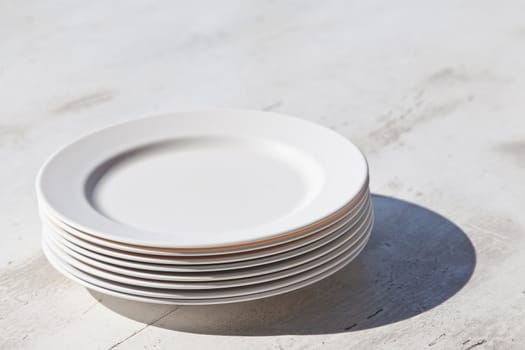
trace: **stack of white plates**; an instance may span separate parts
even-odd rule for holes
[[[284,293],[313,283],[339,270],[357,256],[367,242],[373,223],[373,213],[368,192],[368,170],[365,158],[355,145],[331,130],[303,120],[278,114],[252,111],[206,111],[182,113],[140,119],[110,127],[84,137],[54,154],[42,167],[37,180],[37,191],[43,227],[43,248],[50,263],[64,275],[94,290],[124,298],[150,302],[184,304],[210,304],[243,301]]]

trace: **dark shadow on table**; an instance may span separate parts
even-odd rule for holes
[[[173,306],[153,306],[166,315],[154,322],[153,326],[181,331],[204,334],[257,336],[291,334],[323,334],[347,332],[377,327],[410,318],[437,306],[453,296],[468,282],[474,270],[476,262],[475,250],[466,234],[456,225],[442,216],[426,208],[395,198],[378,195],[372,195],[376,216],[375,225],[368,245],[358,258],[337,273],[311,286],[279,296],[248,302],[208,306],[180,306],[172,313]],[[151,312],[152,304],[135,302],[104,296],[101,303],[106,307],[125,316],[148,324],[152,323]],[[102,296],[96,292],[90,292],[98,299]]]

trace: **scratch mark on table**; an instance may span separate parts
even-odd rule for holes
[[[429,347],[431,347],[437,344],[442,338],[446,337],[446,335],[447,334],[443,333],[438,336],[438,337],[428,344]]]
[[[368,316],[367,315],[367,319],[370,319],[374,317],[383,311],[383,308],[382,308],[378,310],[374,313]]]
[[[465,350],[470,350],[481,345],[485,344],[488,341],[485,339],[483,339],[479,341],[466,348]]]
[[[262,108],[262,110],[267,111],[272,111],[278,109],[280,107],[282,107],[283,103],[282,101],[277,101],[273,103],[266,106]]]
[[[107,90],[108,91],[101,91],[85,95],[69,101],[54,109],[53,112],[56,114],[61,114],[75,111],[92,107],[109,102],[116,96],[116,92]]]
[[[124,343],[130,339],[143,331],[150,326],[155,324],[179,309],[179,305],[175,307],[149,323],[145,325],[128,336],[109,347],[107,350],[111,350],[116,348]]]
[[[82,314],[82,315],[86,315],[89,312],[97,305],[103,300],[103,297],[99,297],[101,298],[97,298]]]

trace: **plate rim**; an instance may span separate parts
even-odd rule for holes
[[[244,264],[244,268],[253,267],[274,263],[308,253],[315,249],[319,249],[349,232],[347,231],[358,229],[360,224],[367,219],[373,209],[370,200],[367,205],[363,207],[358,215],[341,227],[329,233],[317,240],[269,255],[262,255],[257,257],[233,261],[221,261],[205,264],[161,264],[121,259],[92,251],[69,241],[51,228],[51,232],[44,232],[44,236],[51,236],[51,239],[59,245],[61,249],[74,251],[75,254],[79,254],[90,259],[96,260],[100,263],[125,269],[133,269],[154,272],[180,273],[191,272],[205,272],[234,270],[239,268]],[[270,261],[266,258],[275,256],[280,255],[282,256]],[[302,246],[315,246],[306,250],[301,250]],[[295,250],[300,252],[292,255],[286,254]],[[319,245],[318,243],[328,237],[329,238]],[[70,245],[76,246],[72,249]]]
[[[87,289],[93,290],[103,294],[117,298],[135,302],[140,302],[153,304],[176,305],[208,305],[227,304],[250,301],[279,295],[287,293],[306,287],[330,276],[343,268],[353,261],[364,249],[367,244],[365,244],[345,261],[332,269],[299,283],[269,291],[236,297],[227,298],[205,299],[189,299],[185,300],[172,298],[154,298],[125,293],[105,288],[88,282],[64,270],[54,262],[49,262],[56,270],[64,276],[83,286]]]
[[[87,288],[95,289],[104,294],[110,294],[122,298],[157,303],[191,305],[230,303],[250,300],[262,298],[284,293],[290,291],[303,287],[329,276],[345,266],[357,257],[367,245],[373,228],[373,224],[374,220],[372,220],[372,225],[364,237],[363,242],[357,248],[350,252],[346,251],[341,254],[346,256],[327,269],[324,263],[325,268],[315,269],[316,273],[309,277],[294,283],[273,289],[269,289],[261,292],[256,292],[228,297],[206,298],[190,298],[186,299],[182,298],[147,297],[136,294],[128,294],[112,290],[109,288],[102,287],[86,281],[68,271],[64,271],[63,266],[57,266],[56,257],[49,258],[47,248],[42,240],[43,250],[52,266],[59,272],[66,277],[73,280]],[[97,280],[93,275],[90,278]],[[103,281],[102,283],[108,283]]]
[[[373,215],[371,212],[362,224],[354,231],[333,246],[328,248],[319,255],[311,256],[307,261],[300,261],[290,266],[283,263],[281,268],[277,270],[264,271],[264,266],[259,268],[261,271],[254,275],[247,274],[241,277],[226,279],[213,279],[205,281],[163,281],[140,278],[123,275],[98,268],[82,262],[62,251],[53,242],[45,241],[56,256],[70,265],[85,273],[108,280],[140,288],[142,287],[169,291],[174,290],[191,293],[197,290],[212,291],[219,289],[248,288],[281,280],[306,273],[331,262],[350,251],[356,249],[361,244],[366,241],[366,235],[370,231],[373,224]],[[216,284],[225,283],[234,284],[236,281],[238,284],[226,286],[208,287]],[[176,287],[175,285],[198,286],[193,288]],[[74,260],[74,263],[68,262],[69,259]],[[231,275],[236,275],[234,270]],[[88,272],[86,268],[92,271]],[[103,275],[107,277],[100,277]]]
[[[272,240],[265,243],[232,250],[215,250],[211,252],[182,252],[178,250],[173,251],[168,248],[159,248],[130,245],[123,243],[106,240],[81,231],[62,222],[57,222],[57,219],[52,217],[47,213],[45,208],[40,209],[42,224],[50,224],[53,228],[57,228],[68,235],[93,245],[99,246],[103,249],[110,249],[124,252],[124,254],[135,254],[154,255],[178,258],[184,259],[190,257],[194,259],[228,255],[254,254],[258,251],[269,249],[287,244],[291,244],[299,240],[315,241],[314,236],[322,236],[338,229],[357,217],[366,205],[371,202],[371,194],[369,188],[365,187],[354,205],[335,220],[310,231],[305,231],[296,235],[278,240]]]

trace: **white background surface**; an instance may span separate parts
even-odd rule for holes
[[[525,4],[520,1],[400,1],[304,1],[182,2],[4,1],[0,3],[0,223],[2,242],[0,249],[0,348],[144,349],[159,348],[269,349],[292,348],[464,349],[522,349],[525,345],[525,244],[523,215],[525,164]],[[370,242],[360,258],[332,278],[303,290],[262,301],[214,307],[167,307],[132,303],[94,294],[62,277],[50,267],[40,251],[40,230],[33,185],[38,167],[55,148],[97,128],[149,114],[210,107],[233,107],[275,110],[309,119],[332,128],[356,142],[369,157],[373,188],[374,196],[378,221]]]

